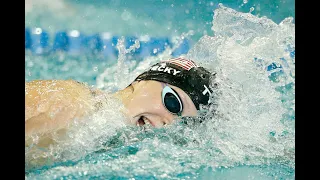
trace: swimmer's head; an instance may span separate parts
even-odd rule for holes
[[[180,88],[190,97],[194,104],[198,111],[200,108],[199,104],[207,105],[208,103],[209,97],[212,91],[210,88],[210,79],[214,76],[209,71],[204,68],[197,65],[191,60],[186,59],[182,58],[174,58],[176,59],[171,59],[163,61],[153,65],[145,72],[139,75],[134,81],[147,80],[153,80],[166,83]]]
[[[211,83],[215,75],[204,68],[199,66],[191,60],[183,58],[176,58],[162,61],[151,66],[149,69],[138,76],[131,85],[126,88],[126,91],[129,92],[126,98],[122,98],[125,105],[134,124],[138,124],[142,125],[146,123],[150,123],[156,127],[160,127],[165,124],[170,124],[176,116],[196,116],[201,105],[208,105],[210,96],[212,92]]]

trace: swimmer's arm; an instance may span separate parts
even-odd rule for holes
[[[26,82],[25,87],[25,135],[28,136],[34,133],[45,133],[58,130],[58,129],[65,128],[73,119],[82,117],[91,113],[94,108],[93,104],[92,91],[87,87],[75,81],[71,80],[34,80],[36,81]]]
[[[68,130],[68,125],[74,120],[79,121],[83,117],[96,111],[97,105],[94,97],[103,94],[103,92],[98,90],[93,90],[82,84],[72,80],[35,80],[37,81],[25,82],[25,145],[26,149],[25,160],[29,167],[37,167],[49,163],[50,158],[48,156],[46,149],[52,145],[67,138],[65,135]]]

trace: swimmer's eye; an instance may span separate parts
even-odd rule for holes
[[[182,102],[178,94],[172,89],[168,86],[167,85],[163,88],[162,93],[162,101],[167,110],[176,115],[180,116],[183,110],[183,107]]]

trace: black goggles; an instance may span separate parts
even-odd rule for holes
[[[162,91],[162,102],[164,106],[165,106],[167,110],[173,114],[180,116],[181,116],[183,109],[183,104],[181,100],[181,99],[176,91],[171,88],[166,84],[165,83],[161,83],[163,88]]]

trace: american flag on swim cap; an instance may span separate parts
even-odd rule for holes
[[[199,66],[195,64],[192,60],[189,60],[184,58],[178,57],[179,58],[175,58],[167,60],[161,61],[164,62],[176,65],[188,71],[192,68],[195,67],[199,67]]]

